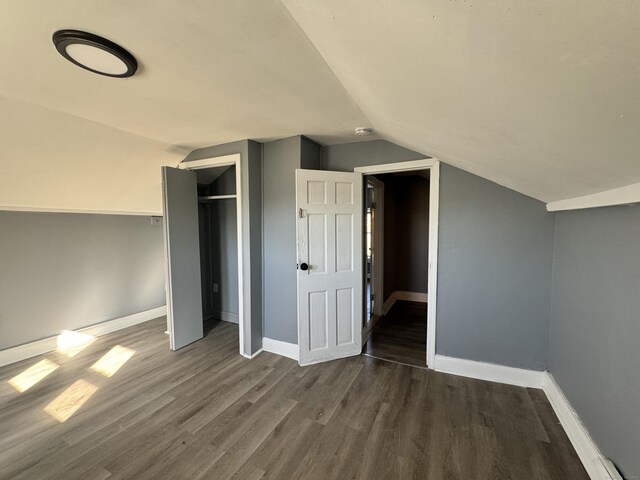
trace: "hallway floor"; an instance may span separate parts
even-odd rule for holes
[[[364,349],[365,354],[379,359],[388,360],[413,366],[426,367],[426,340],[427,304],[423,303],[404,301],[397,301],[386,315],[379,318],[372,331]]]

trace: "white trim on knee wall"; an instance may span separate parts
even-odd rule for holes
[[[162,306],[156,308],[111,320],[87,327],[75,330],[77,331],[92,336],[99,336],[119,330],[166,315],[166,306]],[[49,352],[57,348],[57,335],[9,348],[0,351],[0,366],[6,365]]]
[[[608,459],[606,459],[558,385],[551,373],[544,371],[536,371],[516,368],[440,355],[436,355],[432,368],[439,372],[524,387],[543,389],[552,407],[583,465],[592,480],[622,480],[623,478]]]

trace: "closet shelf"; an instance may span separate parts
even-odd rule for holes
[[[212,201],[228,199],[233,199],[237,198],[237,195],[233,194],[231,195],[225,195],[203,196],[199,196],[198,199],[199,202],[204,202],[204,203]]]

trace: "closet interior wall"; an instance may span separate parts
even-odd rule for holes
[[[199,223],[203,320],[217,319],[238,323],[239,306],[238,301],[237,226],[235,167],[218,167],[214,168],[198,171]],[[208,199],[204,197],[218,197],[229,196],[228,198],[218,198]]]

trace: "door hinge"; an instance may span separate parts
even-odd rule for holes
[[[304,218],[305,216],[305,211],[301,208],[299,208],[299,218]]]
[[[371,202],[370,204],[370,208],[375,210],[377,207],[377,203],[375,202]]]

